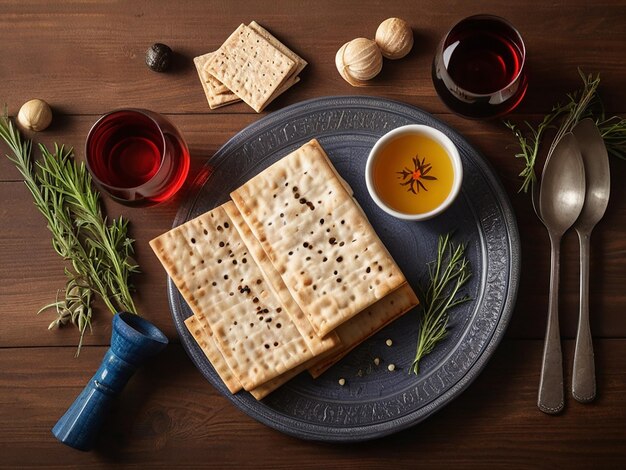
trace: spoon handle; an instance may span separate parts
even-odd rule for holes
[[[596,393],[595,370],[593,345],[589,321],[589,256],[590,234],[579,232],[580,250],[580,309],[573,367],[572,390],[572,394],[575,399],[583,404],[594,400]]]
[[[560,254],[560,245],[561,237],[550,232],[551,254],[551,268],[549,302],[547,327],[544,345],[543,360],[538,398],[538,408],[543,412],[549,414],[557,414],[562,410],[564,405],[563,374],[561,346],[558,313],[558,301]]]

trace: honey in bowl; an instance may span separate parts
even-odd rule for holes
[[[411,220],[425,220],[443,211],[458,194],[462,176],[462,168],[459,156],[455,146],[446,135],[431,127],[419,125],[411,125],[395,129],[381,138],[373,148],[369,158],[366,170],[366,182],[373,199],[383,209],[394,216]]]
[[[454,172],[452,164],[446,150],[436,141],[424,135],[412,134],[408,134],[398,137],[387,144],[382,150],[374,165],[373,172],[374,184],[382,200],[393,209],[408,214],[420,214],[430,212],[443,203],[451,191],[454,178]]]

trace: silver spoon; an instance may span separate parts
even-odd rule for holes
[[[551,414],[555,414],[561,411],[564,405],[563,376],[562,358],[558,314],[558,300],[560,253],[560,243],[563,235],[574,223],[582,210],[585,194],[585,178],[583,162],[575,137],[567,132],[559,142],[543,170],[539,199],[539,205],[542,221],[548,230],[551,246],[551,269],[548,317],[538,398],[538,406],[541,411]]]
[[[586,180],[586,195],[582,211],[573,227],[578,234],[580,245],[580,303],[579,318],[573,367],[572,388],[572,395],[578,401],[584,403],[593,401],[596,395],[595,368],[593,346],[589,322],[589,258],[590,236],[594,227],[604,214],[608,203],[610,192],[610,176],[608,154],[602,137],[597,127],[592,119],[587,118],[579,122],[572,131],[578,143],[584,164]]]

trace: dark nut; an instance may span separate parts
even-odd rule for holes
[[[161,43],[155,43],[146,51],[146,65],[152,70],[156,72],[163,72],[167,70],[170,65],[173,53],[170,47]]]

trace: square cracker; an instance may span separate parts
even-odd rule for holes
[[[186,319],[184,323],[201,349],[231,393],[235,393],[242,389],[241,383],[235,377],[225,360],[213,338],[210,329],[206,323],[200,320],[194,314]],[[312,359],[257,387],[249,391],[258,400],[260,400],[309,367],[313,360]]]
[[[196,316],[207,321],[217,345],[228,365],[245,390],[251,390],[312,358],[313,354],[308,347],[301,334],[264,278],[262,273],[222,206],[212,210],[175,228],[151,241],[150,245]]]
[[[316,360],[308,370],[315,379],[332,366],[362,342],[419,304],[419,300],[409,284],[405,283],[395,290],[340,326],[335,330],[341,341],[341,347],[336,349]]]
[[[206,66],[210,57],[216,52],[212,52],[201,56],[194,58],[194,62],[196,66],[210,109],[215,109],[233,103],[241,101],[241,99],[207,71]],[[292,86],[300,81],[299,76],[291,75],[274,93],[263,106],[262,110],[276,98],[286,91]]]
[[[308,64],[305,60],[282,43],[266,29],[255,21],[252,21],[248,26],[253,30],[260,35],[274,47],[296,63],[296,66],[291,75],[296,77]]]
[[[213,56],[214,52],[212,52],[194,58],[194,63],[209,105],[210,109],[215,109],[241,100],[238,97],[205,70],[205,66]]]
[[[273,94],[285,81],[291,74],[296,66],[295,62],[273,46],[257,32],[242,23],[222,45],[206,65],[205,69],[255,110],[260,112]]]
[[[263,109],[279,96],[300,80],[298,76],[300,73],[308,64],[305,60],[286,46],[281,42],[267,30],[260,25],[256,21],[252,21],[248,26],[269,42],[269,43],[296,63],[296,66],[290,76],[285,81],[272,95],[263,106]]]
[[[348,354],[352,350],[364,341],[418,305],[419,301],[410,285],[405,283],[382,299],[376,302],[362,312],[338,327],[335,331],[340,340],[340,344],[327,352],[306,362],[287,372],[281,376],[266,383],[251,392],[259,400],[307,368],[313,378],[317,378]]]
[[[399,268],[376,234],[348,189],[338,177],[323,149],[316,140],[312,140],[265,170],[230,194],[250,229],[261,245],[292,295],[321,338],[352,317],[407,282]]]

